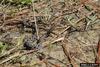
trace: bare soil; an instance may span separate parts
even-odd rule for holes
[[[45,1],[46,0],[37,2],[29,6],[18,8],[14,6],[8,5],[0,5],[0,64],[1,66],[0,67],[71,67],[71,66],[75,67],[79,67],[80,63],[95,63],[96,59],[98,56],[97,49],[99,49],[99,47],[97,47],[100,36],[100,4],[99,0],[97,1],[93,0],[95,1],[87,0],[88,1],[83,0],[67,1],[69,0],[63,1],[65,0],[55,0]]]

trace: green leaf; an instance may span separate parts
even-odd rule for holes
[[[2,53],[6,50],[7,46],[7,44],[3,45],[5,44],[2,42],[0,42],[0,53]]]
[[[0,42],[0,49],[3,48],[3,44],[4,43]]]
[[[33,1],[31,0],[21,0],[21,3],[24,4],[29,4]]]

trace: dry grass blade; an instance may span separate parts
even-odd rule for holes
[[[52,43],[58,42],[64,40],[64,37],[60,37],[62,38],[59,38],[53,41]]]
[[[0,64],[2,64],[16,57],[20,55],[18,51],[17,53],[16,53],[13,55],[9,57],[8,57],[4,60],[0,62]]]
[[[37,51],[38,50],[30,50],[30,51],[22,53],[19,52],[19,51],[15,53],[9,57],[8,57],[2,61],[0,63],[1,64],[5,63],[10,60],[14,58],[23,56],[24,55],[30,54]]]

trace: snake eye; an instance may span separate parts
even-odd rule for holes
[[[1,44],[4,45],[5,45],[5,43]]]

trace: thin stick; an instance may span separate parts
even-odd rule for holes
[[[32,9],[34,13],[34,19],[36,31],[37,37],[39,40],[39,33],[37,32],[39,32],[36,20],[35,13],[35,9],[34,0],[32,1],[33,9]]]
[[[97,52],[96,63],[100,63],[100,39],[99,39],[97,47]]]

